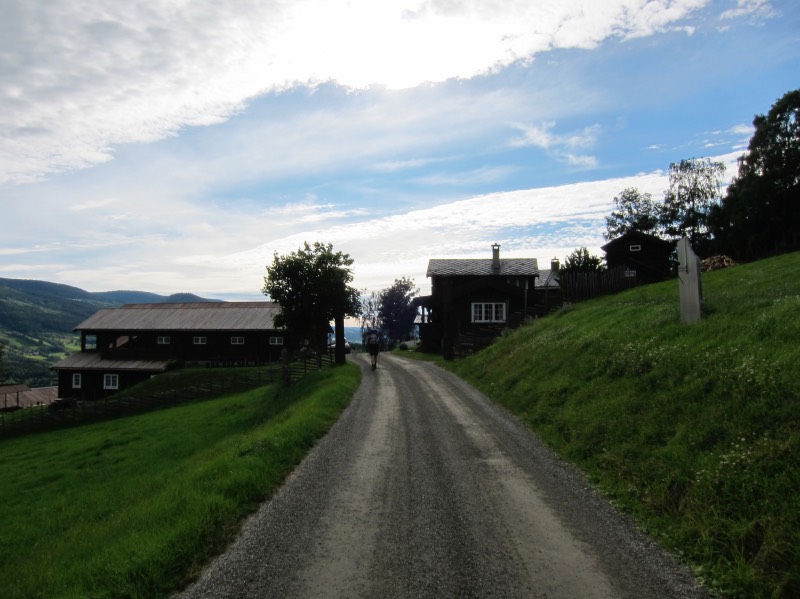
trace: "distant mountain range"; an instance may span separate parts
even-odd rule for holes
[[[180,293],[167,296],[147,292],[126,290],[102,292],[91,292],[67,285],[34,280],[0,278],[0,344],[4,345],[3,360],[0,366],[0,384],[4,382],[25,383],[32,387],[51,385],[53,376],[49,369],[51,365],[75,349],[78,337],[73,331],[74,327],[99,310],[131,303],[175,303],[221,301],[201,297],[188,293]]]

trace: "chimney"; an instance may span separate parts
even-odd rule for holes
[[[551,261],[551,270],[555,272],[558,272],[560,268],[560,263],[558,258],[552,258]]]
[[[500,271],[500,245],[496,243],[491,246],[493,251],[492,256],[492,269],[496,271]]]

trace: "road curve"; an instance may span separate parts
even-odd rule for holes
[[[382,354],[377,371],[370,371],[365,355],[351,357],[363,370],[363,381],[353,401],[333,428],[291,476],[276,495],[246,522],[238,540],[206,569],[200,579],[179,595],[180,599],[270,597],[444,597],[653,598],[706,597],[689,573],[593,492],[581,474],[561,461],[526,427],[467,384],[434,365]]]

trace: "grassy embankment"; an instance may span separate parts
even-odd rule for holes
[[[221,551],[237,532],[239,521],[276,490],[284,478],[339,416],[354,394],[360,375],[354,364],[312,373],[290,388],[275,384],[236,394],[117,420],[0,441],[0,505],[4,506],[0,530],[0,578],[3,597],[163,597],[187,581],[209,557]],[[171,382],[180,384],[180,374]]]
[[[584,470],[597,486],[665,545],[693,566],[698,577],[715,590],[731,597],[800,597],[800,253],[794,254],[703,275],[705,319],[690,326],[680,324],[677,281],[654,285],[569,307],[507,335],[485,351],[448,367],[517,414],[561,454]]]

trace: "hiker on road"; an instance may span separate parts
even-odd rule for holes
[[[368,334],[366,343],[371,362],[372,370],[376,370],[378,354],[380,349],[380,338],[376,330],[371,330]]]

